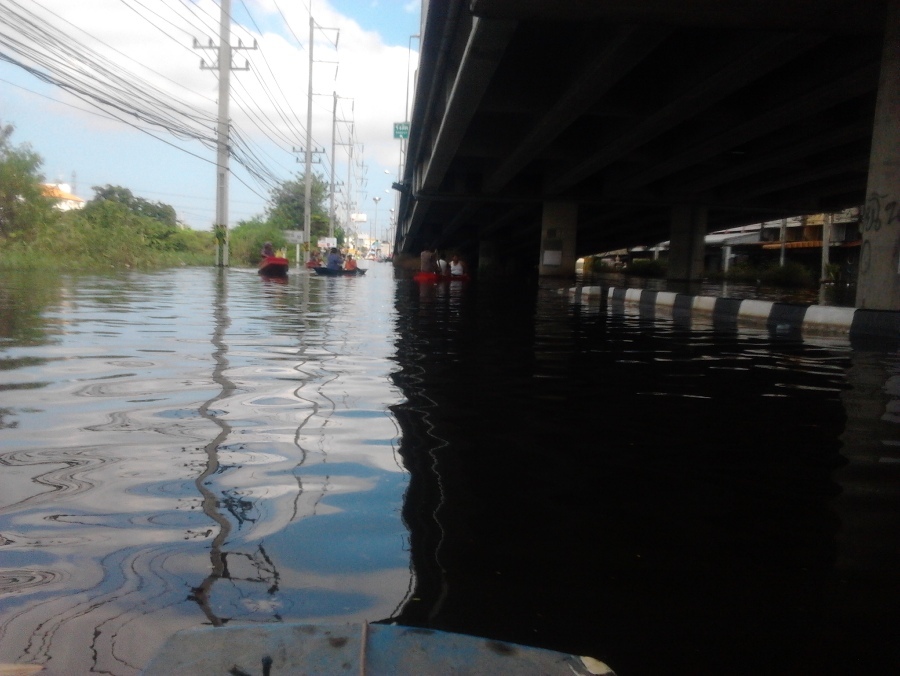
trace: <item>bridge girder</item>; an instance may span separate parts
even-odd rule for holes
[[[864,201],[886,7],[882,0],[762,0],[752,3],[723,0],[606,0],[597,3],[574,0],[444,0],[426,5],[419,72],[401,194],[397,249],[414,254],[426,243],[475,253],[482,238],[499,240],[537,254],[542,204],[552,200],[578,204],[577,255],[629,246],[651,245],[668,237],[671,210],[678,204],[700,203],[708,207],[708,230],[861,205]]]

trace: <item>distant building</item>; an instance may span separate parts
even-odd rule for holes
[[[827,261],[848,270],[856,270],[862,238],[860,231],[861,209],[855,207],[831,214],[813,214],[747,225],[708,233],[705,238],[704,270],[708,273],[726,271],[736,264],[747,264],[758,267],[779,261],[784,249],[785,259],[803,264],[810,269],[817,270],[822,262],[823,239],[827,237],[828,250]],[[639,246],[600,253],[593,256],[608,267],[619,269],[638,259],[667,259],[670,241],[664,241],[651,246]],[[826,216],[830,216],[830,233],[825,228]],[[782,243],[782,224],[784,239]]]
[[[56,208],[62,211],[65,211],[84,208],[86,201],[71,192],[71,185],[64,183],[58,183],[56,184],[42,184],[42,191],[43,195],[56,201]]]

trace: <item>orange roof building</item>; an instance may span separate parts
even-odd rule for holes
[[[69,185],[64,183],[57,184],[42,184],[42,193],[46,197],[56,200],[56,208],[63,211],[83,208],[87,202],[84,199],[73,194]]]

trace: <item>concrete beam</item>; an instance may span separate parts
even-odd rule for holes
[[[453,82],[426,165],[422,172],[417,190],[425,192],[437,190],[443,180],[495,71],[503,52],[517,25],[515,21],[493,21],[475,18],[473,22],[459,67],[453,77]]]
[[[638,28],[631,26],[625,26],[619,29],[615,39],[598,47],[596,52],[586,65],[582,67],[563,95],[547,110],[533,126],[531,132],[517,143],[515,150],[486,177],[484,184],[484,192],[497,192],[522,170],[536,155],[553,141],[593,104],[599,96],[606,92],[645,58],[670,32],[655,28]]]
[[[690,85],[683,85],[683,94],[647,117],[644,121],[630,128],[626,134],[620,134],[586,161],[559,173],[548,187],[549,192],[555,194],[609,165],[655,137],[694,117],[752,81],[782,65],[804,52],[822,43],[824,38],[816,36],[801,37],[781,35],[775,35],[755,42],[745,51],[723,67],[710,64],[711,72],[704,78]]]
[[[824,31],[851,35],[880,33],[884,21],[886,0],[752,0],[677,0],[592,0],[469,0],[470,11],[477,16],[522,20],[605,21],[680,26],[704,26],[772,30]]]

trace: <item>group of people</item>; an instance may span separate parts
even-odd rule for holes
[[[352,255],[348,254],[345,258],[336,247],[332,247],[327,254],[323,262],[318,251],[311,252],[309,260],[306,265],[310,268],[324,266],[330,269],[338,270],[342,269],[347,270],[357,270],[357,262]],[[262,257],[266,258],[275,256],[276,253],[271,242],[265,242],[261,252]]]
[[[420,268],[422,272],[435,273],[442,276],[459,277],[466,275],[468,271],[464,262],[455,254],[451,256],[450,261],[447,261],[443,255],[431,248],[427,248],[420,254]]]
[[[333,270],[356,270],[358,266],[352,254],[347,254],[346,259],[335,246],[329,250],[324,262],[326,268]]]

